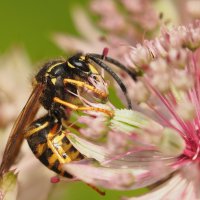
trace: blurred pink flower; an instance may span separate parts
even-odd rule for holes
[[[0,161],[2,158],[2,154],[6,144],[7,139],[10,133],[11,128],[14,122],[25,104],[27,99],[31,92],[31,86],[32,70],[32,66],[26,53],[26,52],[19,48],[16,48],[11,51],[5,54],[0,57],[0,125],[0,153]],[[43,166],[41,164],[35,157],[32,153],[26,142],[25,141],[15,163],[10,172],[6,173],[1,181],[0,186],[0,199],[9,200],[13,199],[24,200],[28,199],[32,200],[37,198],[39,200],[43,200],[47,198],[52,185],[50,182],[50,176],[54,174]]]
[[[155,10],[152,5],[152,1],[144,0],[134,1],[134,4],[130,1],[124,1],[100,0],[91,1],[91,9],[95,14],[101,16],[96,26],[94,25],[88,16],[81,8],[77,8],[72,12],[73,16],[74,23],[77,29],[81,36],[80,38],[69,35],[58,33],[54,34],[53,38],[56,44],[65,51],[75,51],[79,50],[86,52],[99,53],[99,49],[103,49],[107,45],[111,50],[111,56],[120,57],[124,54],[123,53],[128,51],[127,46],[135,45],[137,41],[143,41],[144,35],[151,37],[150,35],[154,35],[159,27],[160,23],[159,14]],[[117,8],[121,6],[122,10]],[[102,31],[105,30],[105,33]]]
[[[200,5],[199,0],[189,0],[183,1],[179,0],[171,1],[164,1],[160,0],[156,1],[152,0],[121,0],[117,1],[111,0],[91,0],[90,8],[94,15],[98,16],[98,17],[94,24],[88,14],[82,9],[80,7],[76,8],[72,11],[72,17],[76,28],[80,35],[80,37],[62,33],[56,33],[53,35],[53,39],[58,46],[66,52],[83,51],[86,53],[90,52],[97,53],[106,46],[110,48],[110,56],[121,60],[121,62],[126,62],[125,56],[129,51],[131,46],[135,46],[138,42],[143,43],[144,38],[151,39],[158,35],[162,26],[170,26],[176,24],[183,24],[188,23],[200,17],[200,9],[198,9]]]

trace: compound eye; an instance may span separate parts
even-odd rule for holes
[[[74,66],[75,64],[75,67],[79,68],[81,71],[88,72],[90,71],[88,65],[83,61],[77,60],[79,61],[75,61]]]
[[[75,56],[73,57],[72,57],[68,60],[71,65],[76,69],[80,70],[84,72],[90,72],[90,70],[87,64],[84,60],[80,60],[80,57]]]

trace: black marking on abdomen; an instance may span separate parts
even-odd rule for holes
[[[43,154],[38,157],[38,158],[42,163],[48,167],[49,167],[49,163],[48,158],[52,156],[53,154],[52,150],[49,148],[48,148],[42,153]]]

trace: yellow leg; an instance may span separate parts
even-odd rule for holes
[[[56,156],[60,163],[62,163],[62,164],[66,163],[66,160],[63,158],[62,157],[57,150],[53,144],[51,140],[47,139],[47,143],[49,148],[51,149],[54,154],[56,154]],[[69,158],[71,160],[69,162],[72,160]]]
[[[56,156],[60,163],[67,163],[71,162],[71,158],[69,156],[65,155],[65,158],[61,156],[61,154],[65,153],[61,146],[60,145],[56,143],[54,145],[53,141],[52,141],[55,135],[56,133],[57,135],[57,130],[58,128],[57,123],[52,129],[48,135],[47,138],[47,142],[48,146]]]
[[[95,87],[81,81],[79,81],[71,79],[64,79],[64,84],[69,83],[75,85],[79,87],[84,87],[90,90],[104,98],[108,97],[108,94],[96,88]]]
[[[55,135],[57,134],[58,128],[58,124],[55,124],[47,136],[48,139],[51,140],[52,140]]]
[[[93,111],[102,112],[110,116],[111,117],[113,116],[113,112],[112,111],[101,108],[91,107],[80,107],[76,105],[69,103],[60,99],[61,98],[55,97],[53,98],[54,102],[56,102],[67,107],[71,108],[73,110],[88,111]]]
[[[45,128],[49,125],[49,122],[46,122],[40,126],[36,128],[34,128],[30,130],[27,131],[24,135],[25,138],[27,138],[31,136],[33,134]]]

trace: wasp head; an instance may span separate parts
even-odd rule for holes
[[[91,63],[83,54],[79,53],[69,58],[67,62],[69,68],[73,71],[74,79],[79,80],[84,82],[85,84],[84,90],[79,90],[82,94],[87,95],[87,100],[89,97],[88,93],[89,94],[93,94],[89,96],[91,100],[91,97],[95,98],[95,101],[98,100],[102,102],[103,100],[103,102],[107,101],[108,93],[107,85],[104,79],[101,75],[96,68],[96,66]],[[87,90],[86,94],[85,91],[85,90]]]

